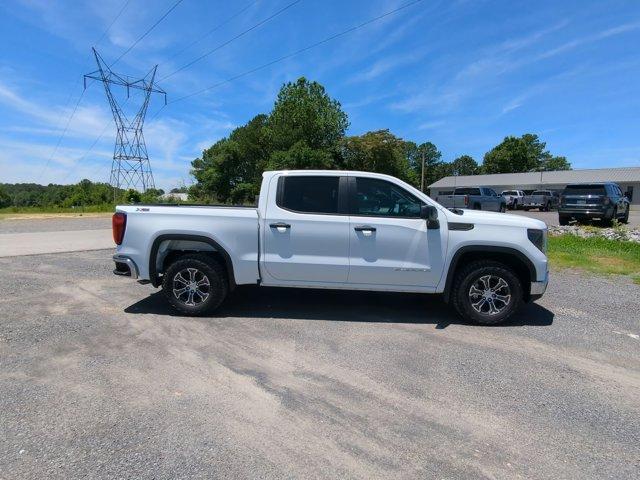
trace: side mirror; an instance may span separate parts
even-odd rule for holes
[[[439,229],[438,211],[436,207],[429,205],[422,205],[420,212],[420,217],[426,220],[428,229]]]

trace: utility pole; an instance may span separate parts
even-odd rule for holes
[[[421,175],[421,192],[425,193],[424,192],[424,188],[425,172],[425,157],[424,150],[421,155],[422,168]]]
[[[143,126],[151,94],[156,93],[164,95],[166,105],[166,93],[155,82],[157,64],[144,78],[134,78],[113,72],[94,48],[93,52],[99,69],[84,76],[85,88],[87,78],[102,82],[111,108],[117,132],[111,172],[110,182],[114,190],[114,200],[118,189],[125,188],[135,188],[144,191],[155,188],[154,180],[150,165],[143,133]],[[136,113],[135,117],[131,120],[126,116],[111,89],[112,85],[124,87],[129,98],[131,90],[140,90],[142,94],[142,104]]]

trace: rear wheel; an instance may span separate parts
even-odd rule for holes
[[[524,211],[529,211],[530,208],[525,206],[524,208],[523,206]]]
[[[610,216],[604,217],[601,221],[601,225],[605,227],[611,227],[613,224],[614,220],[618,219],[617,218],[617,208],[614,208],[613,212]]]
[[[478,203],[476,203],[473,205],[473,209],[476,210],[481,210],[481,205]]]
[[[559,215],[559,225],[564,226],[569,225],[569,217],[565,215]]]
[[[544,211],[546,212],[550,211],[550,204],[548,203],[546,203],[544,207]]]
[[[501,204],[499,210],[502,213],[506,212],[506,206],[505,204]]]
[[[513,270],[509,267],[499,262],[488,260],[482,260],[471,263],[456,274],[452,296],[453,305],[458,314],[465,320],[485,325],[491,325],[500,323],[508,319],[523,304],[523,291],[522,284]]]
[[[227,296],[228,288],[228,283],[225,271],[221,264],[214,258],[205,254],[196,253],[181,256],[167,268],[163,276],[162,290],[169,303],[181,313],[192,316],[197,316],[212,312],[220,305]]]

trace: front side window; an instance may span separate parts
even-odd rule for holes
[[[339,176],[288,176],[282,178],[282,191],[279,196],[277,204],[283,208],[297,212],[308,213],[338,214],[338,206]]]
[[[399,186],[387,181],[377,179],[365,178],[357,178],[356,183],[356,196],[353,214],[367,216],[409,217],[414,218],[420,216],[420,211],[423,204],[420,200]]]

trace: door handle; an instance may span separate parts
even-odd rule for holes
[[[375,231],[376,233],[376,228],[374,227],[364,225],[360,225],[360,226],[353,227],[356,232],[362,232],[364,236],[371,236]]]
[[[270,228],[276,228],[280,233],[284,233],[286,230],[291,228],[291,225],[283,222],[279,222],[277,223],[272,223],[270,224]]]

